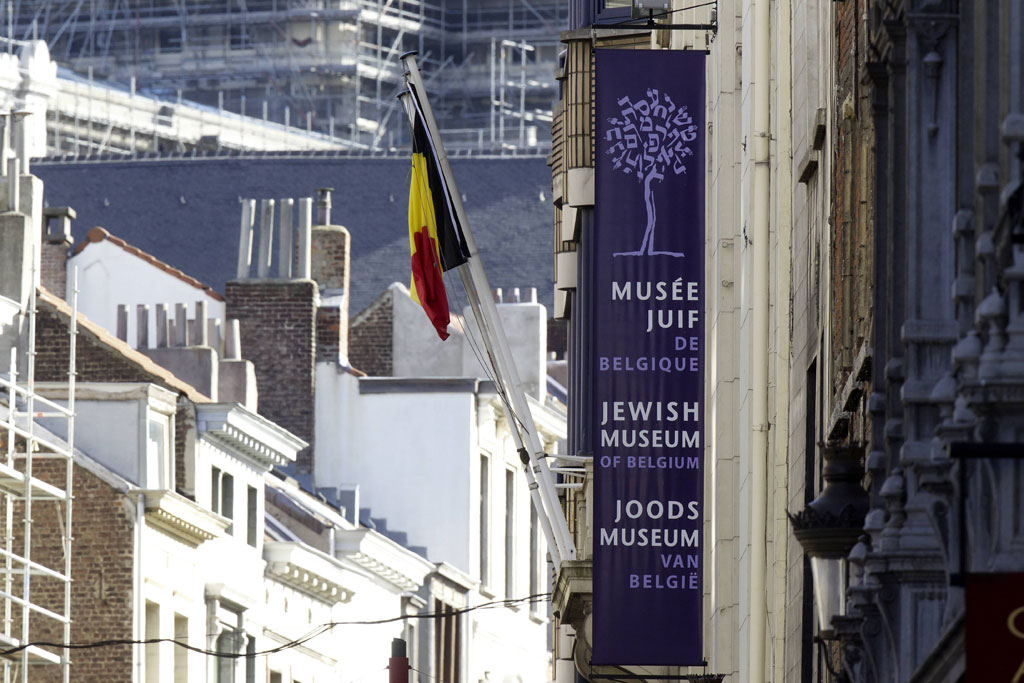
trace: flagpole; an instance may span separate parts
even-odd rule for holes
[[[509,391],[504,390],[501,395],[502,401],[505,406],[510,429],[520,456],[522,469],[526,479],[533,506],[538,512],[538,519],[547,540],[553,563],[556,571],[560,569],[564,549],[559,546],[548,513],[545,509],[541,491],[529,458],[523,458],[522,453],[528,453],[528,449],[524,443],[520,428],[516,421],[517,416],[510,403]],[[480,321],[484,320],[479,297],[469,271],[464,264],[458,267],[475,320]],[[499,364],[490,352],[495,346],[492,340],[493,334],[487,330],[485,325],[479,326],[485,349],[494,368]],[[560,507],[554,514],[558,520],[562,517]],[[468,328],[465,333],[470,334]]]
[[[539,457],[543,451],[531,411],[500,320],[459,193],[452,190],[455,185],[449,162],[440,137],[429,101],[423,95],[424,89],[414,52],[402,55],[407,83],[419,95],[414,105],[419,104],[444,184],[449,190],[449,199],[463,230],[470,257],[460,268],[467,271],[470,285],[467,289],[476,300],[479,326],[485,341],[491,341],[490,350],[495,351],[500,381],[504,387],[505,398],[510,402],[513,415],[508,416],[511,429],[521,453],[525,450],[531,471],[527,473],[535,504],[541,517],[548,520],[545,531],[551,535],[557,554],[556,565],[560,565],[560,560],[576,560],[576,551],[553,484],[551,473],[545,460]],[[520,435],[517,421],[526,433],[526,444]]]
[[[510,426],[510,432],[516,444],[517,451],[521,454],[521,466],[528,485],[532,505],[538,513],[537,517],[548,545],[553,564],[556,571],[560,570],[563,551],[559,546],[535,476],[530,464],[529,457],[523,458],[522,453],[528,453],[519,429],[514,420],[515,415],[501,379],[498,362],[491,351],[495,346],[492,340],[492,335],[486,325],[481,325],[479,329],[488,359],[497,376],[497,384],[502,402],[506,409]],[[481,322],[484,318],[478,294],[469,271],[463,264],[458,267],[474,319]],[[409,95],[409,91],[398,94],[405,107],[411,124],[415,125],[416,107]],[[560,509],[557,514],[561,516]]]

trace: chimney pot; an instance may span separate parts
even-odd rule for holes
[[[149,306],[146,304],[137,304],[137,344],[136,348],[142,350],[149,348],[149,338],[148,334],[149,316]]]
[[[284,279],[291,279],[294,258],[293,249],[293,239],[294,231],[293,226],[294,202],[293,198],[285,198],[280,200],[280,216],[278,258],[278,277]]]
[[[22,110],[13,113],[15,124],[14,128],[15,136],[15,152],[19,162],[18,170],[22,174],[30,174],[29,158],[30,156],[29,147],[29,136],[27,130],[27,119],[31,112]]]
[[[8,179],[8,211],[13,212],[18,212],[20,205],[20,179],[18,171],[19,160],[15,158],[11,158],[7,160],[6,167]]]
[[[495,303],[499,304],[503,302],[503,293],[502,288],[494,288],[492,293]]]
[[[169,330],[168,305],[165,303],[158,303],[156,306],[156,340],[157,348],[167,348],[169,345]]]
[[[117,338],[127,343],[128,335],[128,306],[120,303],[117,307]]]
[[[196,322],[195,327],[196,336],[195,345],[205,347],[209,346],[209,338],[207,325],[208,311],[208,306],[207,301],[203,300],[196,301],[196,309],[195,318]]]
[[[188,324],[187,315],[187,309],[185,304],[179,303],[175,305],[175,334],[174,345],[178,347],[185,347],[189,346]]]
[[[257,268],[257,278],[268,278],[272,261],[274,217],[275,201],[271,199],[262,199],[261,204],[260,229],[260,238]]]
[[[43,210],[45,225],[44,241],[51,244],[58,244],[62,243],[71,244],[73,240],[71,232],[71,221],[77,217],[74,209],[70,207],[48,207]]]
[[[520,290],[517,286],[511,290],[510,303],[520,303],[521,299],[520,298]]]
[[[309,279],[311,275],[311,241],[312,219],[312,197],[299,199],[299,218],[297,248],[296,269],[295,276],[299,279]]]
[[[207,334],[209,341],[209,345],[216,351],[219,356],[223,354],[223,349],[222,344],[223,338],[221,326],[221,320],[218,318],[209,318],[207,321]]]
[[[237,280],[248,279],[250,272],[252,249],[253,228],[255,212],[255,199],[243,199],[242,204],[242,210],[237,271]]]
[[[226,327],[225,356],[225,360],[241,360],[239,323],[239,319],[229,319]]]
[[[331,225],[332,192],[335,188],[326,187],[316,189],[318,214],[318,225]]]

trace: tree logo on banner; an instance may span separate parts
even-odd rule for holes
[[[656,222],[656,207],[652,182],[663,180],[667,172],[677,175],[686,172],[685,158],[694,154],[688,144],[697,138],[697,127],[685,106],[677,106],[668,95],[656,89],[648,89],[646,98],[633,102],[628,95],[617,99],[621,117],[608,118],[610,126],[604,137],[609,145],[605,152],[613,157],[613,169],[635,177],[643,184],[647,218],[647,226],[639,249],[635,251],[617,252],[613,256],[638,255],[660,255],[683,257],[684,253],[654,250],[654,237]]]

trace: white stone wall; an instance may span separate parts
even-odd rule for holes
[[[196,301],[206,301],[208,318],[219,318],[224,326],[225,304],[205,291],[159,268],[106,239],[87,245],[81,252],[68,260],[68,292],[56,294],[70,301],[73,287],[73,269],[78,268],[79,312],[115,335],[117,330],[117,305],[124,304],[128,306],[128,342],[134,349],[137,345],[137,304],[149,304],[149,346],[156,348],[156,306],[160,303],[168,304],[168,315],[173,320],[175,304],[181,303],[187,306],[189,319],[195,318]]]
[[[369,507],[374,518],[386,518],[389,529],[408,533],[409,545],[426,546],[430,561],[449,563],[481,583],[469,599],[474,604],[530,595],[530,499],[528,487],[502,411],[487,394],[477,395],[471,387],[460,392],[432,392],[359,393],[359,380],[331,364],[317,364],[317,432],[316,485],[334,487],[359,483],[360,507]],[[468,680],[547,681],[550,657],[546,646],[547,613],[524,604],[516,608],[500,607],[476,611],[466,618]],[[482,454],[488,457],[490,511],[483,523],[488,523],[489,573],[481,577],[480,495]],[[510,584],[506,582],[505,492],[507,471],[513,474],[513,576]],[[542,564],[546,547],[538,529],[536,560]],[[547,568],[539,567],[540,593],[547,590]]]
[[[828,108],[831,8],[825,4],[796,0],[771,4],[770,161],[769,209],[770,295],[767,387],[751,386],[752,365],[765,351],[753,348],[753,300],[758,283],[753,282],[753,103],[755,39],[752,0],[718,7],[719,30],[708,57],[706,265],[707,269],[707,453],[706,648],[710,670],[746,680],[750,673],[748,628],[752,609],[763,599],[767,608],[766,677],[785,681],[798,675],[800,632],[799,614],[802,597],[802,554],[792,537],[785,512],[803,508],[804,388],[808,365],[818,354],[825,305],[812,291],[827,278],[828,154],[820,154],[817,174],[807,186],[796,181],[800,161],[811,140],[817,108]],[[751,399],[754,391],[767,391],[769,415],[768,490],[766,510],[754,512],[767,520],[767,573],[764,598],[749,595],[752,438]],[[687,44],[686,34],[673,39],[679,48]]]
[[[749,9],[749,3],[719,6],[719,33],[708,59],[707,90],[707,150],[706,261],[707,293],[705,313],[707,322],[706,391],[706,547],[705,564],[706,618],[705,645],[710,671],[742,677],[746,646],[746,538],[749,492],[744,485],[748,468],[745,455],[749,430],[745,359],[748,355],[749,332],[744,326],[749,309],[744,281],[748,276],[743,227],[750,190],[742,183],[744,138],[748,133],[746,110],[742,109],[745,61],[742,54],[749,48],[743,44],[741,12]]]
[[[489,377],[489,371],[484,371],[480,358],[485,352],[476,323],[468,306],[463,309],[461,318],[456,317],[450,326],[451,335],[447,340],[441,341],[426,317],[421,306],[413,301],[404,286],[392,284],[393,300],[393,375],[400,377]],[[525,392],[539,400],[546,394],[547,310],[543,305],[535,302],[510,303],[497,304],[497,309],[505,335]]]

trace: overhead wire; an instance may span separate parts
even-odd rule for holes
[[[32,647],[46,647],[73,650],[82,650],[116,646],[170,643],[196,653],[220,658],[237,659],[270,655],[302,645],[338,626],[374,626],[408,620],[442,619],[472,612],[477,610],[545,602],[550,599],[551,593],[541,593],[523,597],[490,601],[476,605],[453,609],[442,612],[427,612],[370,620],[336,621],[326,622],[317,626],[298,638],[269,649],[253,652],[224,652],[198,647],[173,638],[129,639],[108,639],[78,643],[68,643],[48,641],[33,641],[9,648],[0,650],[0,657],[8,656]]]

